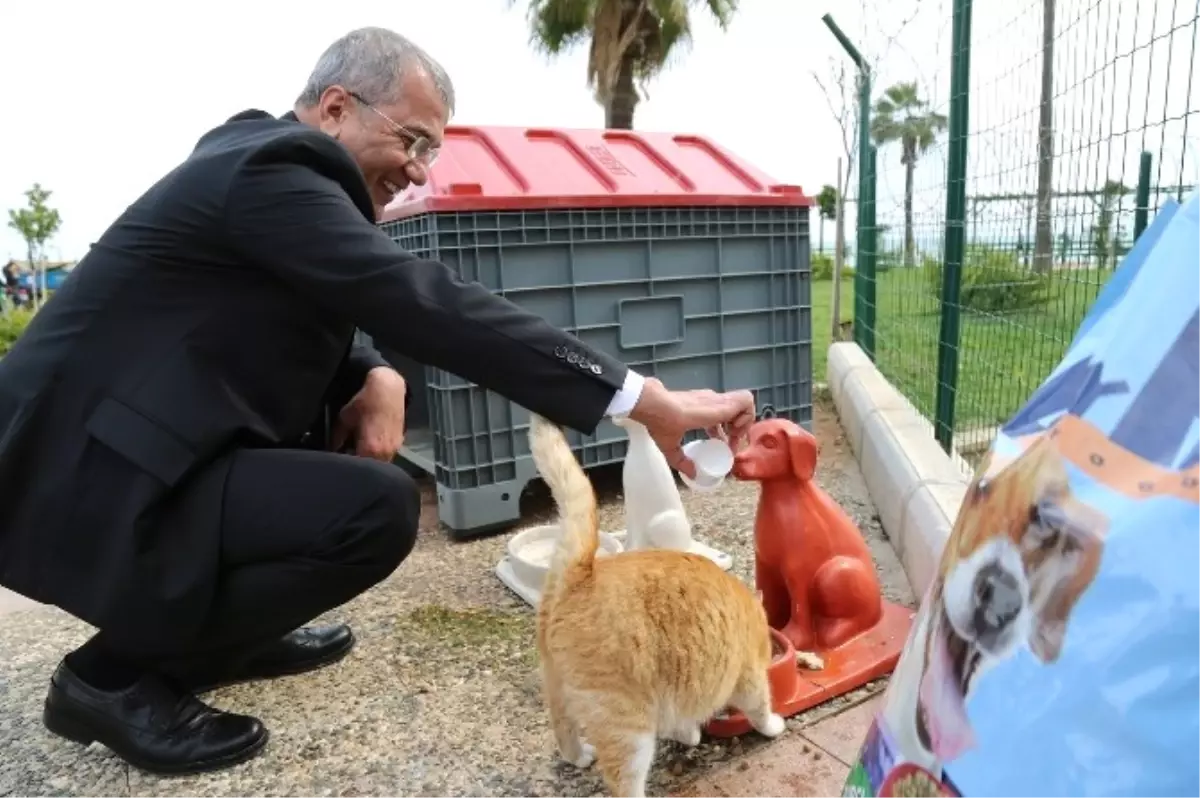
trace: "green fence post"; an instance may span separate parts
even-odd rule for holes
[[[972,0],[954,0],[953,11],[951,94],[949,118],[949,147],[948,152],[946,224],[934,427],[936,440],[948,454],[953,448],[955,399],[957,386],[960,327],[959,299],[965,244],[966,179],[969,126],[969,91]]]
[[[855,329],[862,331],[858,339],[859,345],[870,358],[875,361],[876,315],[876,268],[878,256],[878,239],[876,219],[877,172],[876,165],[877,148],[873,145],[867,145],[863,169],[865,175],[863,209],[864,247],[860,260],[860,274],[855,276],[861,279],[856,282],[856,296],[862,296],[861,316],[856,316]]]
[[[1136,203],[1134,223],[1134,242],[1138,239],[1147,226],[1148,217],[1152,156],[1149,151],[1143,151],[1140,157],[1139,174],[1135,198]]]
[[[869,129],[871,81],[865,66],[860,72],[859,82],[860,96],[859,125],[859,197],[855,283],[855,302],[854,337],[856,342],[873,361],[874,357],[873,335],[868,334],[867,287],[869,271],[869,258],[873,248],[870,236],[873,226],[870,217],[870,209],[873,205],[872,188],[872,177],[869,160],[871,147]]]

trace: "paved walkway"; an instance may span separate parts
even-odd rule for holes
[[[877,708],[881,697],[877,694],[825,718],[817,720],[733,762],[724,763],[671,793],[680,796],[840,796],[852,762],[856,757],[873,713]]]
[[[8,737],[7,755],[0,757],[0,794],[17,798],[41,796],[95,798],[162,796],[172,793],[193,798],[239,795],[354,798],[410,796],[445,798],[497,796],[554,798],[591,796],[592,791],[545,792],[530,783],[528,792],[506,780],[496,793],[480,784],[474,788],[416,781],[409,763],[393,762],[380,745],[388,736],[372,739],[361,726],[384,725],[391,711],[368,695],[343,706],[344,714],[319,699],[322,695],[371,691],[360,678],[372,670],[360,648],[344,667],[353,673],[330,671],[273,683],[267,690],[284,701],[269,701],[278,714],[294,718],[296,730],[283,730],[272,746],[284,745],[281,752],[227,772],[181,779],[157,779],[128,768],[105,749],[81,749],[44,731],[38,714],[43,679],[17,679],[25,685],[14,684],[0,667],[0,739]],[[727,746],[715,766],[700,770],[693,779],[673,788],[660,781],[680,758],[661,760],[654,796],[685,798],[838,798],[880,697],[861,690],[854,702],[830,715],[828,708],[814,710],[817,720],[793,719],[786,734],[770,743],[752,736]],[[20,652],[5,652],[8,667],[33,660],[48,666],[53,658],[33,641],[60,640],[68,627],[78,635],[84,630],[44,607],[28,612],[29,602],[0,594],[0,613],[9,628],[18,623],[30,631]],[[463,752],[468,763],[477,759],[480,751]],[[217,706],[233,704],[218,693]],[[383,789],[390,781],[398,792]],[[330,715],[317,724],[321,713]]]

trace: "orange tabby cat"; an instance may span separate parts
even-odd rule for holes
[[[537,638],[547,710],[562,757],[582,769],[596,760],[611,795],[643,796],[658,737],[667,737],[692,746],[700,741],[702,724],[729,705],[741,710],[760,733],[774,738],[785,730],[785,721],[771,710],[767,670],[772,651],[764,609],[749,588],[705,557],[669,550],[643,550],[596,558],[599,531],[594,490],[559,428],[534,415],[529,435],[533,457],[559,508],[563,532],[546,577],[539,606]]]

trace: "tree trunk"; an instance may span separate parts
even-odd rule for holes
[[[634,63],[631,57],[627,56],[622,58],[618,71],[613,93],[605,110],[606,121],[605,125],[607,129],[633,130],[634,113],[638,100],[634,80]]]
[[[35,250],[33,245],[29,244],[27,250],[28,263],[31,278],[30,283],[30,300],[32,304],[32,309],[36,312],[39,308],[37,262],[35,256]]]
[[[1038,149],[1037,206],[1033,266],[1034,272],[1043,273],[1050,271],[1053,261],[1052,203],[1053,151],[1053,87],[1055,7],[1056,0],[1043,0],[1042,65]]]
[[[905,197],[904,204],[905,226],[904,259],[904,264],[906,268],[914,267],[915,243],[914,238],[913,205],[915,158],[907,158],[905,165]]]
[[[818,212],[819,238],[819,244],[818,249],[819,253],[824,254],[823,237],[824,239],[824,225],[825,217]]]

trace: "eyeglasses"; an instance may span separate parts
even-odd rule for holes
[[[348,92],[351,97],[386,121],[402,139],[407,140],[406,154],[412,160],[421,164],[426,168],[432,167],[440,152],[440,147],[434,146],[430,138],[422,134],[415,133],[391,118],[355,92]]]

